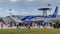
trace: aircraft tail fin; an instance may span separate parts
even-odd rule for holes
[[[56,8],[52,16],[53,17],[57,17],[58,10],[58,6],[56,6]]]

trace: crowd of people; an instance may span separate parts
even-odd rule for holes
[[[50,22],[47,23],[42,21],[37,22],[39,21],[35,22],[19,22],[18,24],[13,22],[8,23],[6,22],[0,22],[0,28],[5,28],[14,27],[18,28],[25,27],[30,29],[30,27],[37,27],[39,28],[44,27],[42,28],[50,27],[54,27],[55,28],[59,26],[60,27],[58,24],[58,22],[54,24]]]

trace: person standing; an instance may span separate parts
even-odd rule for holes
[[[1,22],[1,28],[3,28],[3,22]]]

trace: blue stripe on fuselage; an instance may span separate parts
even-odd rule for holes
[[[38,18],[36,17],[41,18],[56,18],[58,10],[58,6],[57,6],[53,14],[54,15],[48,16],[27,16],[22,19],[22,21],[27,20],[25,19],[29,19],[29,20],[33,18]]]

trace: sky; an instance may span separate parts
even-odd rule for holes
[[[41,11],[37,10],[38,8],[41,8],[41,7],[50,7],[47,4],[51,4],[51,7],[50,8],[52,8],[52,10],[50,12],[48,12],[48,14],[53,14],[54,10],[56,6],[60,7],[60,0],[0,0],[0,17],[4,17],[4,16],[7,16],[10,15],[10,12],[9,9],[11,9],[12,10],[12,14],[14,14],[14,15],[42,15],[42,12]],[[60,15],[60,12],[57,13]],[[60,10],[57,10],[60,11]],[[60,8],[59,9],[60,9]]]

